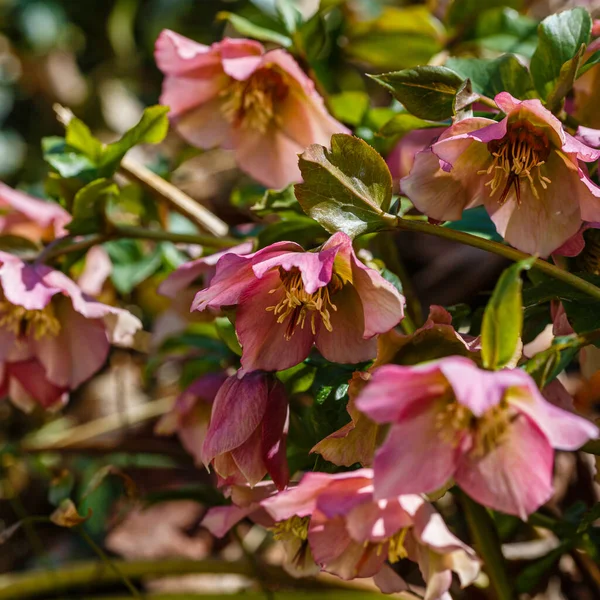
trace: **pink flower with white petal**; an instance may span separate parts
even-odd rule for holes
[[[226,380],[226,375],[222,373],[209,373],[200,377],[191,384],[178,396],[172,409],[159,420],[155,427],[155,432],[159,435],[170,435],[177,433],[184,448],[194,457],[196,464],[202,464],[202,446],[207,434],[211,416],[212,404],[220,388]]]
[[[402,319],[404,300],[397,290],[376,271],[363,265],[354,254],[351,240],[345,233],[335,233],[318,251],[306,252],[294,242],[277,242],[251,255],[241,256],[226,253],[219,261],[210,286],[196,295],[192,311],[237,306],[235,328],[243,350],[241,361],[244,370],[283,370],[302,362],[308,355],[314,343],[325,359],[339,363],[356,363],[374,358],[377,348],[376,335],[390,330]]]
[[[106,361],[111,343],[124,346],[133,344],[135,334],[141,327],[141,322],[127,311],[101,303],[84,294],[78,286],[64,274],[42,264],[27,264],[14,255],[0,252],[0,358],[3,368],[1,388],[13,401],[25,409],[31,408],[33,399],[48,408],[64,399],[65,393],[76,388],[98,371]]]
[[[268,187],[282,188],[301,179],[296,156],[313,143],[328,145],[333,133],[348,133],[348,129],[329,115],[313,83],[302,70],[291,55],[280,49],[266,52],[260,42],[244,39],[225,39],[210,46],[203,45],[165,29],[157,39],[155,56],[158,67],[165,75],[161,99],[162,104],[170,106],[170,114],[180,134],[193,145],[207,149],[218,146],[234,150],[240,168]]]
[[[483,505],[524,519],[553,496],[552,479],[554,449],[574,450],[598,435],[597,427],[583,418],[559,408],[545,400],[529,375],[520,369],[493,372],[481,370],[467,358],[453,356],[412,367],[390,365],[378,368],[356,402],[357,407],[376,422],[391,424],[386,440],[376,453],[374,462],[376,498],[387,498],[406,493],[430,493],[444,487],[453,479],[467,494]]]
[[[448,530],[441,517],[430,504],[419,495],[407,495],[378,500],[374,497],[373,471],[368,469],[336,474],[307,473],[297,486],[263,500],[260,504],[276,522],[273,528],[276,537],[296,537],[307,542],[315,561],[324,570],[345,579],[371,576],[385,593],[407,590],[407,584],[386,565],[407,558],[418,563],[427,586],[425,597],[429,600],[443,599],[450,586],[453,572],[458,574],[463,586],[469,585],[479,573],[479,563],[472,549],[465,545]]]
[[[428,149],[418,154],[410,175],[401,181],[402,190],[420,211],[438,221],[459,220],[464,209],[484,204],[499,233],[513,246],[528,253],[548,256],[577,232],[583,221],[600,221],[600,190],[589,178],[581,162],[592,162],[600,158],[600,151],[592,148],[565,132],[560,121],[544,108],[539,100],[518,101],[505,91],[495,97],[496,106],[507,115],[499,122],[482,118],[465,119],[452,126]]]
[[[219,477],[221,485],[239,484],[247,482],[251,485],[258,484],[268,472],[278,488],[284,488],[289,479],[285,448],[288,426],[289,409],[284,385],[268,373],[254,372],[243,376],[235,375],[228,378],[219,389],[214,400],[210,422],[203,444],[201,454],[205,466],[211,464]]]
[[[14,189],[0,182],[0,231],[4,234],[18,235],[29,239],[35,242],[48,241],[66,234],[65,226],[71,221],[71,215],[56,203],[44,201]]]

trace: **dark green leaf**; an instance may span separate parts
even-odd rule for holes
[[[511,266],[503,272],[485,309],[482,326],[482,357],[484,367],[495,370],[503,368],[510,364],[519,349],[523,320],[521,271],[530,269],[535,261],[535,257],[530,257]]]
[[[33,256],[38,253],[40,249],[39,246],[29,239],[27,238],[9,234],[2,234],[0,237],[0,251],[18,255],[24,258]]]
[[[112,180],[104,179],[97,179],[80,189],[75,196],[72,212],[73,212],[73,220],[67,225],[67,229],[72,233],[82,235],[96,232],[102,229],[104,218],[106,202],[110,196],[117,196],[119,193],[119,188]]]
[[[547,96],[546,100],[547,108],[554,112],[559,108],[561,103],[571,90],[582,62],[586,47],[583,43],[573,58],[565,62],[561,68],[558,77],[554,86]]]
[[[423,129],[441,127],[445,125],[443,124],[424,120],[407,113],[402,113],[396,115],[386,122],[384,126],[379,131],[379,135],[386,137],[393,137],[399,139],[411,131],[418,129]]]
[[[316,144],[309,147],[300,157],[300,167],[304,182],[295,186],[296,196],[305,212],[324,227],[328,232],[343,231],[352,237],[370,231],[376,230],[382,223],[381,217],[389,209],[392,197],[392,178],[384,159],[364,141],[346,134],[335,134],[331,140],[331,150]]]
[[[600,49],[591,55],[579,69],[577,73],[577,78],[582,76],[584,74],[590,69],[594,66],[600,63]]]
[[[453,116],[456,94],[463,84],[463,78],[447,67],[431,66],[422,66],[370,77],[392,92],[395,98],[401,102],[409,112],[420,118],[435,121],[444,120]]]
[[[317,245],[319,240],[324,241],[328,237],[326,232],[320,224],[311,218],[303,214],[298,214],[294,212],[286,215],[284,220],[269,224],[258,234],[258,246],[262,248],[279,241],[293,241],[305,247],[312,247]]]
[[[67,470],[63,470],[59,475],[51,480],[48,492],[48,501],[54,506],[59,506],[61,502],[69,497],[73,489],[75,482],[74,474]]]
[[[261,217],[280,212],[290,210],[300,212],[300,206],[295,196],[293,184],[281,190],[267,190],[258,202],[251,207],[251,210]]]
[[[485,239],[489,239],[497,241],[501,241],[502,238],[498,234],[495,226],[484,207],[476,207],[478,208],[469,209],[463,212],[462,218],[458,221],[447,222],[443,226],[453,230],[466,232]]]
[[[559,78],[563,65],[575,57],[581,46],[589,43],[591,32],[592,21],[588,11],[580,7],[546,17],[538,29],[539,44],[531,60],[531,72],[536,88],[542,97],[546,98],[555,86]]]
[[[567,553],[574,545],[573,541],[569,540],[563,542],[557,547],[541,558],[524,568],[517,577],[515,583],[515,589],[517,593],[526,593],[531,591],[543,581],[544,577],[549,576],[551,572],[563,554]]]
[[[449,25],[463,28],[478,16],[482,8],[489,9],[497,7],[509,7],[520,8],[522,0],[487,0],[483,6],[479,0],[453,0],[446,14],[446,20]]]
[[[446,61],[445,66],[453,70],[460,76],[471,80],[474,91],[489,97],[493,97],[503,91],[507,91],[517,98],[524,98],[531,97],[534,93],[534,86],[530,75],[526,67],[522,65],[514,55],[507,54],[495,60],[472,58],[459,58],[451,57]]]

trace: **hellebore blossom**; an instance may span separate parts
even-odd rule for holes
[[[401,138],[386,158],[386,162],[394,179],[400,179],[408,175],[412,168],[416,154],[431,145],[434,140],[444,132],[446,128],[441,127],[439,128],[416,129],[408,133]]]
[[[66,392],[76,388],[100,369],[107,358],[110,344],[132,345],[134,333],[141,328],[141,322],[127,311],[100,303],[88,296],[67,276],[42,264],[29,265],[14,255],[0,252],[0,393],[8,395],[14,403],[26,410],[31,408],[34,400],[47,408],[64,399]]]
[[[325,359],[339,363],[356,363],[372,359],[377,349],[376,335],[390,330],[402,319],[404,300],[397,290],[376,271],[367,267],[358,260],[352,248],[351,238],[340,232],[333,235],[317,252],[306,252],[294,242],[278,242],[250,255],[225,254],[219,261],[209,287],[197,293],[191,310],[219,309],[228,306],[237,306],[235,328],[243,350],[241,363],[244,370],[283,370],[302,362],[315,344]]]
[[[551,498],[554,449],[574,450],[598,435],[598,429],[587,420],[557,407],[545,400],[529,375],[521,370],[483,371],[467,358],[454,356],[411,367],[390,365],[379,368],[356,401],[356,406],[376,422],[391,424],[386,440],[376,453],[374,463],[375,498],[382,499],[402,494],[435,492],[453,479],[467,494],[483,505],[524,519]]]
[[[207,149],[218,146],[234,150],[240,168],[268,187],[280,188],[301,180],[296,155],[315,142],[327,146],[333,133],[348,133],[347,128],[329,115],[313,83],[286,51],[279,49],[266,52],[261,44],[251,40],[226,38],[210,46],[203,45],[165,29],[157,39],[155,55],[158,67],[165,75],[160,103],[170,106],[172,118],[180,134],[193,145]]]
[[[180,440],[185,449],[194,457],[196,464],[202,464],[202,445],[206,436],[211,416],[212,404],[220,388],[226,380],[226,375],[222,373],[209,373],[197,379],[191,384],[178,396],[172,409],[157,422],[154,432],[160,435],[170,435],[177,433]]]
[[[210,422],[202,448],[202,459],[205,465],[212,464],[223,485],[238,484],[247,482],[251,485],[258,484],[268,472],[279,490],[284,488],[289,478],[285,449],[288,425],[288,404],[283,384],[269,374],[254,372],[240,377],[236,375],[229,377],[220,388],[214,400]]]
[[[417,562],[427,586],[425,598],[431,600],[444,598],[451,584],[453,571],[458,574],[463,586],[469,585],[479,574],[479,563],[472,549],[465,545],[448,530],[441,517],[430,504],[418,495],[407,495],[378,500],[374,497],[373,471],[368,468],[350,472],[333,474],[306,473],[298,485],[264,500],[259,503],[276,522],[272,529],[276,538],[288,541],[294,537],[310,549],[315,562],[324,570],[345,579],[371,576],[383,591],[389,593],[408,589],[406,583],[384,564],[387,560],[392,564],[404,558]]]
[[[56,203],[46,202],[28,195],[20,191],[11,188],[0,181],[0,231],[4,234],[9,234],[21,236],[36,242],[51,240],[66,234],[65,225],[71,221],[71,215]]]
[[[559,120],[543,107],[539,99],[519,101],[506,92],[496,95],[495,102],[507,116],[499,122],[483,118],[471,118],[460,121],[451,127],[428,149],[417,155],[410,175],[402,180],[401,187],[417,208],[431,218],[442,221],[461,219],[462,210],[484,204],[499,233],[513,246],[525,252],[547,256],[576,233],[583,221],[600,221],[600,188],[592,183],[579,161],[592,162],[600,157],[600,151],[592,148],[565,132]]]

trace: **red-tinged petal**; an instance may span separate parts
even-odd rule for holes
[[[396,422],[405,417],[405,413],[416,403],[422,403],[443,395],[449,388],[448,382],[440,371],[438,364],[433,362],[416,367],[410,367],[394,365],[388,365],[378,368],[374,373],[366,387],[362,390],[355,402],[356,407],[377,423],[389,423]]]
[[[7,375],[9,379],[8,393],[11,398],[19,406],[27,405],[29,408],[29,404],[23,396],[23,391],[45,408],[49,408],[62,401],[67,390],[67,386],[58,386],[49,381],[42,366],[35,358],[24,362],[11,363],[6,366]],[[22,390],[13,385],[16,379]]]
[[[268,394],[267,381],[263,373],[251,373],[240,379],[236,376],[229,377],[221,387],[214,400],[211,420],[203,448],[204,461],[207,465],[213,458],[237,448],[243,444],[255,433],[263,418],[267,405]]]
[[[288,427],[289,409],[285,388],[281,382],[275,380],[270,382],[268,402],[261,428],[261,451],[262,459],[268,472],[279,490],[284,489],[289,480],[289,472],[286,454],[286,440]]]
[[[442,439],[438,424],[439,408],[431,401],[419,406],[413,405],[400,422],[392,425],[383,444],[376,453],[374,461],[374,486],[376,499],[385,499],[404,494],[423,493],[433,492],[446,484],[454,474],[460,451],[458,439],[449,442]]]
[[[372,471],[368,470],[362,470],[362,474],[360,474],[342,479],[332,477],[328,486],[319,492],[316,505],[316,510],[323,514],[326,518],[331,519],[337,516],[348,516],[356,507],[365,503],[375,504],[373,498]],[[365,472],[369,474],[369,477],[364,477]]]
[[[364,330],[363,337],[367,338],[387,332],[398,324],[403,319],[405,300],[393,285],[387,281],[375,270],[367,267],[359,261],[352,250],[351,257],[353,285],[361,300],[364,319]]]
[[[331,297],[331,301],[335,305],[337,310],[329,309],[332,331],[328,331],[320,317],[316,315],[317,320],[315,342],[318,349],[327,360],[341,364],[348,363],[357,363],[373,359],[377,352],[377,341],[373,338],[364,340],[365,322],[365,315],[362,302],[355,288],[351,285],[347,284],[337,293]]]
[[[308,355],[312,346],[314,337],[312,333],[309,314],[303,328],[299,325],[295,326],[293,334],[289,340],[284,337],[291,321],[295,317],[293,312],[281,323],[277,322],[278,316],[266,309],[276,305],[285,296],[278,271],[272,271],[246,289],[241,297],[236,317],[236,331],[243,350],[241,361],[242,367],[247,371],[257,370],[272,371],[284,370],[302,362]],[[276,293],[269,293],[275,289]]]
[[[107,358],[110,346],[103,321],[96,319],[87,319],[72,308],[70,302],[63,297],[54,302],[54,309],[61,326],[59,333],[55,336],[48,335],[39,339],[31,338],[30,342],[35,353],[46,372],[47,377],[53,384],[62,388],[75,389],[99,370],[103,365]]]
[[[248,482],[250,486],[254,486],[263,479],[267,472],[267,469],[263,460],[263,455],[261,443],[261,429],[259,426],[244,443],[230,451],[230,453],[238,468],[244,480]]]
[[[500,205],[497,194],[492,197],[487,197],[485,202],[486,208],[499,233],[513,246],[527,253],[547,256],[559,247],[578,231],[581,224],[582,216],[580,209],[580,201],[589,194],[586,187],[581,181],[578,168],[553,150],[541,169],[542,173],[552,179],[545,190],[536,182],[537,197],[532,193],[530,183],[522,180],[520,186],[521,201],[518,205],[513,185],[504,204]]]
[[[543,432],[525,416],[519,416],[511,424],[505,438],[490,452],[482,456],[473,453],[461,456],[455,476],[457,484],[476,501],[490,508],[520,517],[524,520],[533,512],[551,498],[553,492],[552,476],[554,452]]]

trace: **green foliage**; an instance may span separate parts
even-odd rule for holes
[[[523,321],[521,271],[530,269],[536,259],[532,257],[514,264],[503,272],[485,309],[482,326],[482,357],[484,367],[495,370],[504,368],[510,364],[518,353]]]
[[[538,32],[539,40],[538,47],[531,60],[531,73],[537,90],[542,98],[547,98],[560,80],[563,65],[574,58],[581,49],[589,43],[592,23],[589,13],[584,8],[577,8],[547,17],[540,25]],[[571,71],[570,67],[566,70]]]
[[[364,141],[346,134],[335,134],[331,140],[331,150],[316,144],[309,147],[300,157],[300,167],[304,182],[295,186],[296,195],[304,211],[329,232],[343,231],[352,237],[379,229],[382,224],[382,217],[390,207],[392,196],[392,184],[391,175],[383,158]]]
[[[90,183],[79,190],[75,196],[72,209],[73,219],[67,226],[68,230],[73,234],[82,235],[95,232],[101,229],[104,218],[106,204],[110,197],[118,196],[119,192],[118,186],[111,180],[105,178],[101,178]]]
[[[228,21],[241,35],[261,41],[274,43],[285,48],[292,46],[292,39],[286,35],[256,24],[249,20],[241,16],[230,12],[224,11],[218,14],[218,18]]]
[[[452,70],[446,67],[432,66],[422,66],[395,72],[387,73],[371,77],[390,91],[396,99],[402,103],[408,111],[417,117],[432,121],[439,121],[449,118],[454,115],[457,94],[463,85],[464,79]]]
[[[379,135],[386,137],[392,137],[398,140],[411,131],[418,129],[422,129],[433,128],[443,126],[443,124],[424,120],[407,113],[400,113],[388,120],[379,131]]]

